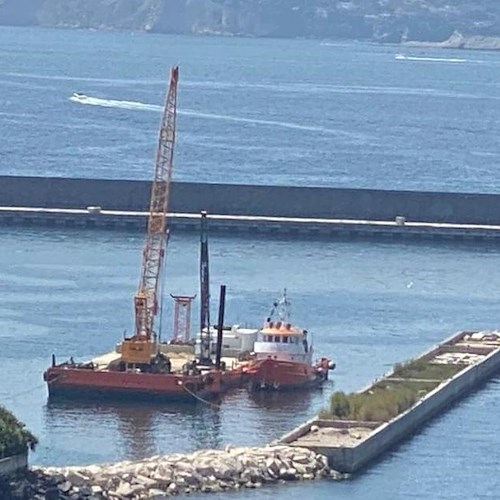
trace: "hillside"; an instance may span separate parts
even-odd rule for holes
[[[447,40],[455,31],[469,37],[480,37],[484,44],[484,38],[500,36],[500,2],[496,0],[263,0],[0,0],[0,25],[36,25],[55,27],[137,30],[170,33],[241,35],[267,37],[314,37],[339,39],[355,39],[398,43],[406,40],[435,42]]]

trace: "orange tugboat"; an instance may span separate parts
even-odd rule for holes
[[[313,347],[307,331],[293,326],[289,321],[289,304],[285,290],[282,299],[274,303],[272,310],[254,345],[254,352],[247,371],[250,382],[250,390],[285,390],[317,387],[327,380],[329,371],[334,369],[335,365],[328,358],[322,358],[313,365]]]
[[[169,88],[161,123],[148,222],[147,239],[144,247],[142,270],[138,290],[134,298],[135,318],[134,335],[123,340],[115,352],[97,358],[89,363],[76,363],[72,360],[58,365],[53,355],[52,365],[44,374],[44,379],[47,383],[50,397],[61,396],[78,397],[82,396],[108,399],[112,397],[161,400],[185,399],[192,400],[217,396],[234,379],[240,377],[239,373],[226,373],[221,370],[220,351],[216,363],[201,366],[193,360],[184,359],[180,365],[175,363],[164,350],[154,327],[155,317],[159,309],[158,302],[159,281],[167,243],[167,212],[173,166],[173,157],[175,138],[178,68],[174,66],[171,70]],[[223,311],[223,297],[221,292],[221,302]]]

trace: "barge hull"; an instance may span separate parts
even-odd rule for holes
[[[47,383],[50,397],[80,398],[84,396],[102,400],[111,398],[126,399],[147,399],[169,401],[180,400],[191,400],[195,401],[197,397],[205,399],[216,397],[222,392],[222,379],[221,372],[211,372],[207,374],[187,376],[173,373],[165,374],[157,374],[84,369],[75,368],[64,365],[49,368],[44,374],[44,378]]]
[[[186,392],[182,393],[171,393],[167,394],[159,392],[149,391],[143,391],[117,388],[111,389],[106,389],[90,388],[82,386],[53,386],[49,388],[49,397],[50,401],[68,400],[80,400],[101,402],[116,401],[129,401],[160,402],[186,402],[193,401],[197,398]],[[196,395],[203,399],[212,399],[219,394],[209,393],[200,393]]]

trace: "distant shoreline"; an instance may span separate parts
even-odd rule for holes
[[[459,49],[474,50],[500,50],[500,37],[472,36],[465,36],[455,31],[447,40],[440,42],[414,41],[404,41],[400,44],[405,47],[430,48]]]
[[[475,50],[480,51],[500,51],[500,36],[483,36],[477,35],[465,36],[458,32],[454,32],[448,39],[441,41],[404,40],[399,43],[374,39],[346,38],[328,38],[313,36],[292,36],[288,37],[257,35],[249,33],[235,33],[211,30],[206,29],[191,33],[175,33],[158,31],[146,28],[139,29],[127,28],[122,28],[111,26],[91,27],[76,25],[66,25],[62,24],[57,26],[35,25],[17,25],[0,23],[0,27],[11,28],[33,28],[63,30],[101,32],[132,33],[138,33],[170,36],[175,35],[200,37],[262,39],[293,40],[319,40],[332,43],[339,42],[365,43],[408,48],[426,48]]]

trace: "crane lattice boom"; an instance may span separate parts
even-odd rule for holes
[[[148,340],[155,336],[154,331],[154,319],[158,309],[158,292],[160,273],[166,246],[167,213],[171,180],[172,176],[176,123],[177,86],[179,74],[178,67],[172,67],[170,75],[170,82],[161,123],[153,184],[152,185],[151,197],[147,231],[147,240],[143,252],[143,260],[141,276],[138,289],[134,299],[135,311],[135,339]]]

